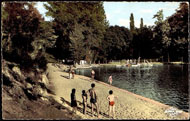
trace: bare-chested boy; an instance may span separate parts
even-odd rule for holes
[[[98,118],[99,116],[99,111],[97,101],[97,97],[96,92],[94,88],[95,88],[95,84],[93,82],[91,85],[92,88],[88,90],[87,94],[90,95],[91,111],[93,117],[94,116],[93,112],[94,108],[93,108],[95,105],[96,109]]]

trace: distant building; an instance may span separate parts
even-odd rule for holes
[[[87,61],[84,60],[80,60],[80,65],[84,65],[87,64]]]

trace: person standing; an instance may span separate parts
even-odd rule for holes
[[[74,76],[75,72],[73,68],[71,72],[72,74],[72,79],[74,79]]]
[[[82,90],[82,94],[83,104],[83,114],[86,115],[87,102],[87,95],[85,91],[86,90]]]
[[[71,98],[71,107],[73,107],[72,113],[76,113],[77,107],[77,103],[75,93],[76,92],[75,88],[72,89]]]
[[[111,114],[112,113],[114,119],[115,117],[115,103],[114,99],[117,98],[117,97],[113,95],[113,91],[111,89],[109,92],[109,97],[108,95],[107,100],[109,100],[109,113],[108,113],[110,118]]]
[[[112,78],[112,74],[110,77],[109,75],[108,81],[110,84],[111,86],[112,84],[112,80],[113,82]]]
[[[69,66],[69,79],[71,79],[72,68],[73,67]]]
[[[90,96],[91,110],[92,116],[94,116],[93,111],[95,109],[93,109],[95,105],[97,111],[97,115],[99,118],[99,111],[97,101],[97,97],[96,92],[94,88],[95,88],[95,84],[93,82],[91,85],[92,88],[87,91],[89,92],[87,92]]]

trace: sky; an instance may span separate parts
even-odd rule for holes
[[[130,18],[131,13],[133,13],[135,23],[135,27],[139,28],[140,24],[140,19],[143,18],[143,23],[148,26],[150,25],[154,25],[154,23],[156,19],[153,19],[153,17],[159,10],[163,9],[164,19],[166,19],[166,17],[170,16],[175,13],[175,10],[179,7],[179,3],[181,2],[128,2],[124,1],[116,2],[108,2],[108,1],[103,3],[104,9],[106,16],[107,19],[110,25],[115,26],[113,25],[123,26],[127,28],[129,28],[129,24]],[[37,2],[37,4],[36,6],[39,11],[44,17],[47,21],[51,19],[49,16],[49,18],[45,16],[46,9],[43,6],[43,2]]]

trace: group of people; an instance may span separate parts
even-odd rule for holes
[[[95,108],[93,107],[96,107],[97,115],[98,118],[100,118],[99,115],[99,109],[97,101],[98,100],[97,95],[95,89],[95,84],[93,83],[92,82],[91,87],[88,91],[82,90],[82,96],[83,102],[82,100],[83,108],[83,114],[87,115],[86,114],[87,104],[88,96],[90,96],[91,111],[92,115],[93,117],[94,115],[94,110]],[[111,90],[110,89],[109,94],[106,99],[109,101],[109,117],[111,116],[111,112],[114,119],[115,115],[115,101],[114,101],[117,97],[113,95],[113,91]],[[77,102],[75,94],[76,90],[77,89],[72,89],[71,98],[71,107],[73,107],[73,112],[76,112],[77,108]]]
[[[69,79],[74,79],[74,75],[75,73],[74,68],[73,70],[71,65],[69,68]],[[91,76],[92,80],[94,80],[95,74],[95,72],[92,68],[91,72]],[[112,84],[112,80],[113,82],[112,77],[112,75],[110,75],[108,79],[108,81],[110,84],[111,86]]]
[[[99,116],[99,109],[97,101],[98,100],[97,95],[95,89],[95,84],[93,83],[92,82],[91,87],[88,91],[82,90],[82,96],[81,94],[82,98],[83,110],[83,114],[87,115],[86,114],[87,104],[88,96],[90,97],[91,111],[93,117],[94,115],[94,109],[96,109],[98,118]],[[110,117],[111,113],[112,113],[114,119],[115,115],[115,104],[114,99],[115,97],[118,98],[115,96],[113,95],[113,91],[111,90],[110,89],[109,94],[106,99],[109,101],[109,113],[108,113]],[[76,96],[75,94],[76,90],[77,89],[73,88],[71,94],[71,107],[73,107],[72,113],[76,113],[77,107],[77,103]],[[73,78],[74,80],[74,71],[70,65],[69,72],[69,78]],[[91,70],[91,77],[93,81],[95,76],[95,71],[93,70]],[[108,79],[108,83],[109,82],[111,86],[112,84],[112,75],[110,75]]]
[[[97,97],[96,92],[94,88],[95,88],[95,84],[93,82],[91,85],[91,89],[87,90],[89,91],[82,90],[82,95],[83,103],[82,101],[83,105],[83,114],[87,115],[86,114],[87,104],[88,94],[90,97],[91,110],[92,116],[94,116],[93,111],[94,113],[94,105],[96,108],[98,118],[99,116],[99,111],[97,101]],[[76,89],[73,88],[72,90],[71,97],[71,107],[73,107],[73,111],[71,112],[76,112],[77,106],[77,102],[75,94],[76,90]]]

